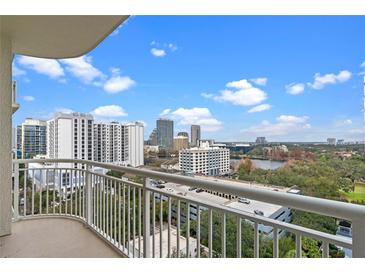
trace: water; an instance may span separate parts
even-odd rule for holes
[[[268,170],[274,170],[282,167],[287,163],[284,161],[266,160],[252,159],[251,160],[256,168],[258,168]],[[231,159],[232,166],[233,165],[238,165],[240,161],[241,160],[235,159]]]

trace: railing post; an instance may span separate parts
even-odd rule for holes
[[[352,256],[355,258],[365,258],[365,220],[353,220],[352,223],[352,247],[353,245]]]
[[[145,258],[149,258],[151,257],[150,246],[150,195],[151,193],[149,189],[150,183],[150,179],[146,178],[144,183],[143,192],[144,201],[143,206],[143,228],[144,226],[143,233],[143,254]]]
[[[17,220],[19,216],[19,163],[15,163],[14,166],[14,186],[13,195],[14,195],[13,199],[14,217],[13,215],[14,220]]]
[[[93,211],[93,207],[92,209],[93,204],[93,200],[92,193],[93,195],[92,186],[91,175],[90,171],[91,171],[90,165],[86,165],[86,169],[85,174],[86,175],[84,179],[84,187],[86,187],[86,220],[87,224],[91,226],[93,223],[93,215],[92,217]]]

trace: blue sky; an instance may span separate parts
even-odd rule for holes
[[[172,118],[175,122],[175,131],[188,130],[191,123],[202,124],[202,137],[225,141],[253,141],[258,136],[266,136],[269,141],[325,141],[327,137],[343,138],[347,140],[363,140],[362,121],[363,72],[365,71],[365,37],[364,33],[365,17],[332,17],[210,16],[133,16],[91,52],[81,58],[65,60],[47,60],[18,56],[14,57],[13,76],[18,82],[18,101],[21,105],[13,120],[14,125],[21,123],[27,117],[49,119],[55,111],[68,111],[89,112],[95,115],[96,120],[142,121],[146,122],[145,135],[146,139],[154,127],[156,119],[160,117]]]

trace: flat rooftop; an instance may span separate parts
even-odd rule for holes
[[[164,184],[165,188],[159,190],[168,194],[172,194],[179,195],[186,198],[198,201],[202,203],[216,204],[240,210],[251,214],[255,214],[254,210],[259,210],[263,212],[265,217],[269,217],[283,207],[283,206],[272,204],[250,199],[247,199],[251,202],[248,204],[242,203],[237,201],[237,199],[230,199],[205,192],[206,191],[198,193],[194,190],[189,192],[190,187],[183,185],[169,182]],[[251,187],[256,187],[255,185]]]

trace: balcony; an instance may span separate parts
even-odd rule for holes
[[[5,251],[0,256],[47,257],[56,256],[77,257],[114,257],[118,256],[135,258],[148,257],[267,257],[266,248],[271,250],[270,257],[281,257],[282,235],[291,235],[295,246],[295,257],[301,257],[303,252],[303,239],[308,238],[316,240],[319,244],[318,249],[322,257],[331,257],[331,249],[335,247],[351,251],[354,257],[365,257],[364,233],[365,229],[365,207],[357,205],[299,195],[249,187],[234,182],[220,183],[212,181],[136,168],[123,167],[90,161],[78,160],[30,159],[32,160],[14,160],[13,203],[13,234],[0,238],[0,243],[5,244]],[[160,180],[194,188],[201,188],[211,192],[216,192],[240,197],[347,220],[352,223],[352,238],[334,235],[273,219],[261,214],[254,214],[231,207],[216,204],[194,196],[170,192],[168,188],[164,189],[155,187],[151,180]],[[124,177],[120,179],[100,173],[101,169],[123,172],[137,176],[138,180],[133,182]],[[39,243],[43,248],[41,253],[33,252]],[[74,168],[74,164],[85,165],[86,169]],[[53,253],[56,245],[58,252]]]

